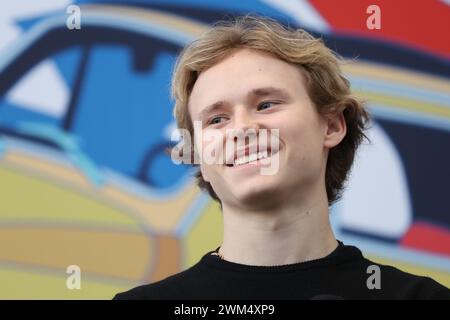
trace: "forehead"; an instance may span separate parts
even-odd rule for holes
[[[304,90],[302,75],[299,68],[282,60],[260,51],[245,49],[241,49],[232,53],[225,59],[200,74],[192,90],[189,101],[189,111],[193,117],[197,114],[206,106],[213,104],[218,101],[226,101],[231,104],[241,102],[247,97],[249,92],[257,88],[272,87],[280,88],[293,95],[297,94],[301,94]]]

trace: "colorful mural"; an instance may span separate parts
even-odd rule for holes
[[[12,4],[1,4],[11,15],[10,23],[21,30],[9,41],[0,39],[0,156],[0,299],[109,299],[116,293],[140,284],[155,281],[193,265],[206,251],[215,249],[221,241],[221,214],[218,206],[193,184],[193,168],[174,165],[164,150],[171,145],[170,134],[175,127],[169,95],[170,76],[177,53],[216,20],[231,15],[251,12],[270,16],[290,24],[303,27],[318,36],[347,60],[343,68],[357,94],[367,102],[374,119],[369,135],[372,142],[360,150],[345,196],[332,208],[331,217],[337,237],[346,243],[358,245],[368,257],[417,274],[429,275],[450,287],[450,207],[447,200],[450,188],[450,46],[439,39],[449,27],[450,6],[443,1],[428,1],[410,13],[427,12],[422,28],[434,37],[423,37],[412,28],[398,27],[405,19],[392,19],[393,11],[400,15],[401,0],[394,6],[386,1],[377,1],[387,22],[380,30],[368,31],[365,26],[367,1],[341,1],[342,10],[335,10],[325,1],[190,1],[148,1],[49,1],[43,12],[36,6],[21,16]],[[66,7],[72,3],[81,7],[81,30],[68,30]],[[78,264],[82,275],[81,290],[68,290],[66,268]],[[344,13],[356,16],[351,23],[346,21]]]

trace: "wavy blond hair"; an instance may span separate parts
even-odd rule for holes
[[[341,58],[327,47],[321,39],[315,38],[304,30],[287,27],[270,18],[251,15],[247,15],[217,22],[197,39],[185,47],[180,54],[174,68],[171,91],[175,103],[174,114],[179,128],[187,129],[193,137],[193,125],[188,109],[189,98],[195,82],[201,73],[224,59],[237,49],[243,48],[259,50],[298,67],[305,79],[306,89],[310,98],[320,115],[325,116],[335,115],[342,112],[345,118],[347,132],[340,144],[329,150],[325,176],[325,182],[329,206],[336,201],[341,195],[358,146],[366,136],[364,132],[370,117],[362,102],[351,94],[349,81],[342,74],[340,67]],[[210,184],[203,179],[199,169],[196,175],[198,187],[209,192],[212,198],[220,201]]]

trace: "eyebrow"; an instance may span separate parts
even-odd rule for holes
[[[260,98],[274,95],[279,97],[283,99],[289,100],[290,96],[288,92],[280,88],[272,87],[260,87],[262,88],[257,88],[250,90],[247,94],[247,99],[256,98]],[[219,101],[213,103],[213,104],[209,105],[199,112],[199,117],[202,118],[208,114],[212,113],[216,110],[220,109],[228,103],[224,99]]]
[[[276,95],[281,97],[285,99],[289,99],[290,97],[289,93],[286,91],[280,88],[272,87],[263,87],[261,88],[257,88],[250,91],[247,95],[249,97],[253,97],[251,96],[258,97],[263,97],[272,95]]]

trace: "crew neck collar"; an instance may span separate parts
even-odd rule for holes
[[[291,272],[310,268],[343,263],[347,261],[363,258],[362,257],[361,251],[356,247],[344,245],[341,241],[338,240],[338,246],[331,253],[324,257],[318,259],[301,262],[290,264],[270,266],[265,266],[249,265],[232,262],[226,260],[222,260],[219,256],[212,254],[217,251],[217,249],[209,252],[204,255],[198,264],[208,267],[225,270],[243,272],[249,272],[253,273],[258,272],[268,272],[272,273],[285,272]]]

